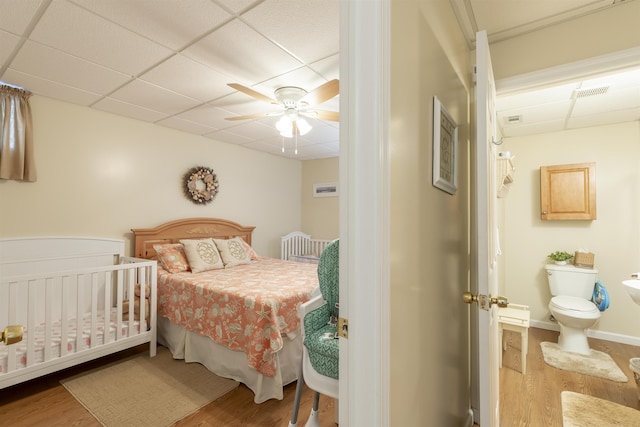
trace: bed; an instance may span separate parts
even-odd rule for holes
[[[23,326],[22,340],[10,345],[0,344],[0,388],[4,388],[128,348],[149,342],[151,357],[156,355],[156,296],[157,262],[124,256],[124,240],[114,239],[74,237],[0,238],[0,330],[10,325]]]
[[[241,264],[194,272],[194,264],[189,262],[191,271],[178,268],[171,271],[158,267],[158,342],[169,348],[174,358],[202,364],[217,375],[240,381],[253,391],[256,404],[283,397],[283,386],[296,380],[301,362],[302,344],[299,334],[298,306],[311,298],[318,289],[317,266],[261,256],[251,249],[253,227],[247,227],[228,220],[213,218],[188,218],[169,222],[153,228],[132,230],[134,237],[134,255],[139,258],[158,259],[161,266],[165,248],[183,243],[185,252],[189,242],[208,242],[211,238],[218,245],[241,243],[249,261]]]

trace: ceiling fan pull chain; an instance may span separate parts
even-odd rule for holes
[[[298,134],[296,131],[295,138],[295,149],[294,154],[297,155],[298,153]]]
[[[281,150],[283,154],[285,151],[284,140],[284,136],[282,136],[282,148]]]

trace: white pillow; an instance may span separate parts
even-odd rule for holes
[[[224,265],[216,245],[212,238],[206,239],[190,239],[180,240],[184,247],[186,257],[193,273],[196,273],[211,270],[224,268]]]
[[[221,255],[225,268],[227,268],[242,264],[248,264],[252,261],[246,252],[238,236],[231,239],[213,239]]]

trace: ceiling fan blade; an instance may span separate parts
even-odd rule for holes
[[[266,113],[262,113],[260,114],[256,114],[240,116],[228,117],[224,119],[227,120],[232,120],[230,121],[239,120],[243,120],[261,118],[270,116],[273,114]]]
[[[320,86],[307,94],[303,99],[311,105],[318,105],[338,95],[339,93],[339,80],[335,79]]]
[[[323,110],[313,110],[316,114],[315,113],[315,118],[321,120],[328,121],[332,121],[339,122],[339,112]]]
[[[235,83],[228,83],[228,86],[261,101],[269,103],[278,103],[273,99],[268,97],[243,85]]]

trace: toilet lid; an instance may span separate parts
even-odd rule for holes
[[[571,310],[581,312],[591,312],[597,309],[595,305],[590,301],[578,297],[566,296],[556,296],[551,299],[551,305],[561,309],[567,310]]]

